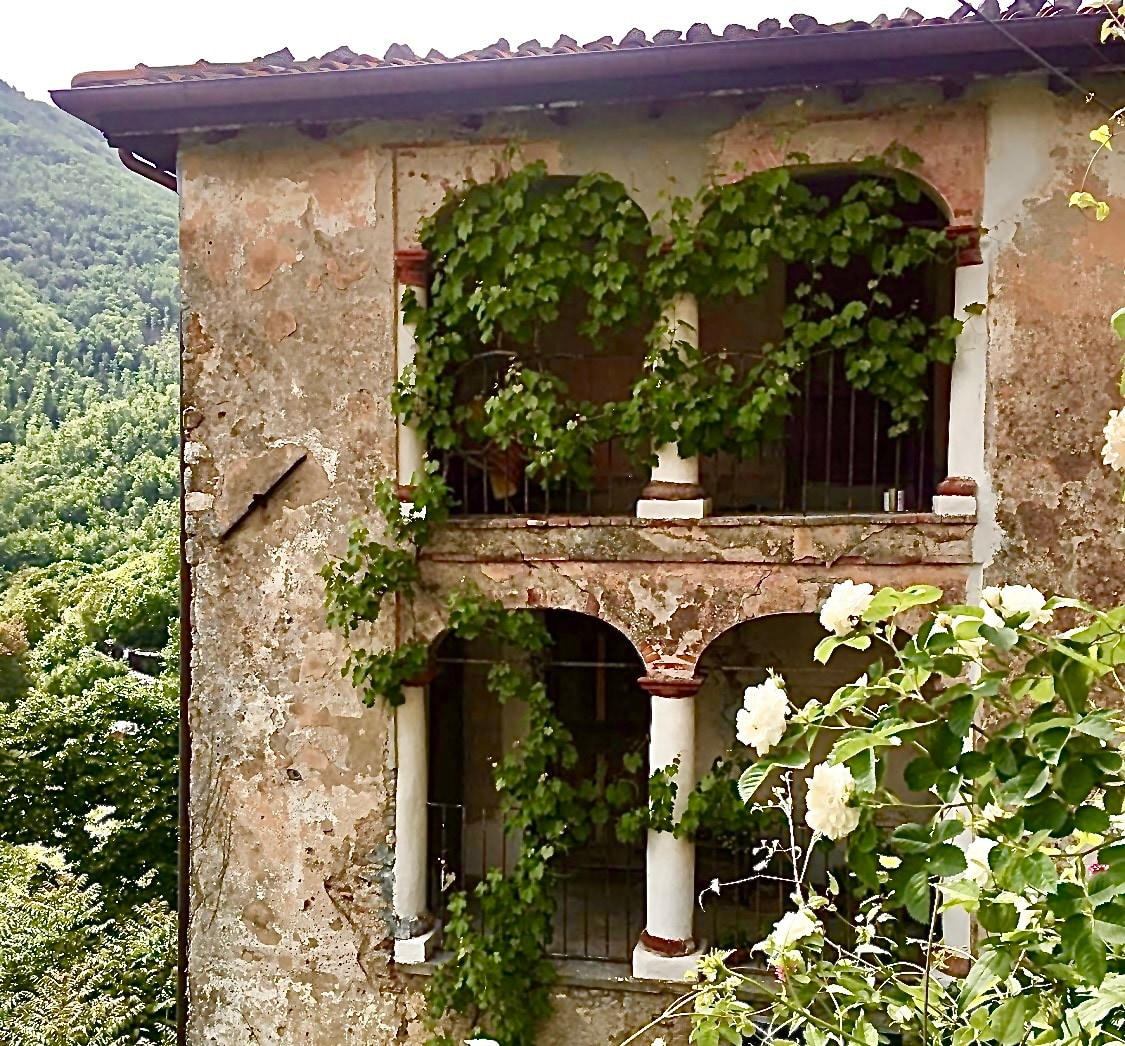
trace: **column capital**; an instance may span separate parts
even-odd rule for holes
[[[981,245],[981,239],[982,231],[980,225],[958,225],[946,227],[946,237],[956,246],[955,263],[957,267],[971,266],[983,264],[983,257]]]
[[[424,288],[428,283],[430,264],[430,253],[422,249],[403,249],[395,252],[395,272],[396,280],[401,284]]]
[[[697,694],[704,681],[703,676],[681,677],[663,677],[643,676],[638,679],[639,685],[651,695],[666,698],[692,698]]]
[[[427,666],[418,674],[412,677],[404,683],[405,686],[421,688],[426,686],[434,679],[436,672],[432,666]]]

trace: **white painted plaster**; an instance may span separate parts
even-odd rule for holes
[[[667,500],[663,499],[639,499],[636,508],[636,517],[642,519],[702,519],[710,514],[711,499]]]
[[[699,342],[699,319],[698,304],[694,295],[682,293],[675,296],[662,312],[666,331],[665,337],[670,345],[681,341],[697,349]],[[656,448],[657,462],[651,473],[651,481],[691,485],[699,485],[699,457],[684,458],[680,455],[677,444],[669,443]],[[699,519],[709,514],[710,504],[706,499],[671,500],[657,499],[640,499],[636,508],[636,517],[650,519]]]
[[[987,276],[985,304],[1004,290],[995,283],[1000,252],[1014,250],[1014,238],[1030,206],[1057,195],[1061,206],[1065,172],[1053,161],[1058,124],[1044,117],[1044,106],[1053,104],[1053,98],[1026,82],[1022,84],[998,84],[989,97],[983,224],[988,232],[982,245]],[[981,410],[981,463],[977,495],[978,503],[977,522],[973,540],[975,565],[969,573],[966,596],[970,602],[975,601],[984,584],[984,575],[1004,540],[997,519],[997,497],[989,460],[986,436],[987,420],[992,408],[985,398]],[[1000,334],[999,321],[986,311],[987,328],[986,343]],[[988,370],[987,359],[980,379],[987,388]]]
[[[667,444],[657,449],[657,463],[650,474],[653,481],[696,485],[699,481],[699,460],[697,456],[686,458],[681,457],[676,444]]]
[[[938,515],[945,516],[964,516],[975,517],[977,510],[977,498],[972,495],[935,495],[933,499],[933,512]]]
[[[408,939],[394,940],[394,958],[396,963],[407,965],[418,965],[429,961],[440,946],[441,940],[441,926],[439,922],[432,929],[421,935]]]

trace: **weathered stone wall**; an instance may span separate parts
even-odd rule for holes
[[[1107,603],[1125,598],[1125,543],[1117,479],[1100,462],[1101,430],[1109,410],[1121,401],[1115,389],[1122,347],[1110,331],[1107,315],[1120,304],[1125,248],[1125,166],[1108,154],[1095,168],[1089,189],[1108,198],[1116,211],[1104,224],[1066,206],[1066,197],[1077,185],[1092,154],[1088,130],[1102,119],[1100,110],[1029,84],[994,87],[990,110],[985,219],[992,245],[990,296],[985,317],[989,331],[988,465],[993,487],[982,507],[984,521],[995,512],[995,527],[986,522],[977,532],[987,583],[1018,581]],[[1119,98],[1122,84],[1104,84],[1104,98]]]
[[[1097,434],[1111,401],[1117,352],[1104,322],[1125,253],[1120,223],[1095,226],[1065,207],[1063,192],[1088,155],[1088,111],[1033,86],[984,89],[963,101],[944,103],[938,90],[874,95],[848,108],[834,99],[779,99],[751,112],[736,99],[645,108],[494,118],[479,127],[366,125],[314,134],[282,129],[184,145],[181,158],[188,545],[192,585],[192,918],[190,926],[190,1035],[193,1046],[422,1042],[420,978],[396,973],[388,959],[394,772],[393,722],[383,708],[366,709],[339,675],[343,645],[324,625],[320,566],[343,547],[350,519],[371,514],[371,482],[394,467],[395,425],[389,409],[395,334],[393,252],[416,244],[417,222],[435,209],[448,189],[538,157],[558,174],[605,170],[622,181],[651,217],[668,191],[691,194],[705,179],[762,166],[796,148],[835,164],[901,140],[925,157],[924,176],[960,220],[991,226],[988,389],[990,477],[982,475],[982,524],[975,529],[953,521],[711,524],[696,527],[600,523],[575,529],[465,526],[450,530],[430,551],[417,625],[425,635],[440,632],[442,590],[469,575],[514,606],[558,606],[601,615],[631,637],[653,671],[687,673],[721,630],[757,614],[813,610],[831,582],[845,576],[895,584],[931,579],[959,597],[974,581],[970,564],[995,559],[985,574],[1108,598],[1121,584],[1115,487],[1096,460]],[[669,1000],[650,993],[564,987],[543,1042],[578,1046],[616,1041]],[[389,642],[397,625],[388,618],[372,638]],[[290,473],[264,503],[254,499]]]
[[[367,511],[366,493],[394,456],[395,426],[386,397],[393,370],[392,158],[363,135],[321,142],[295,134],[259,144],[185,150],[181,157],[184,356],[193,645],[191,812],[190,1036],[193,1044],[391,1042],[418,1006],[388,979],[385,919],[389,894],[392,765],[386,712],[366,709],[340,681],[341,643],[324,625],[320,568],[354,516]],[[264,507],[252,508],[252,495],[266,491],[300,452],[308,456]],[[223,539],[249,505],[249,515]]]

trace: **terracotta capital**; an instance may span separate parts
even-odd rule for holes
[[[702,676],[684,677],[661,677],[643,676],[638,679],[639,685],[651,695],[667,698],[690,698],[696,696],[704,681]]]
[[[981,246],[981,227],[974,225],[947,226],[946,233],[947,238],[957,246],[955,261],[957,267],[977,265],[984,263]]]
[[[434,678],[436,673],[434,669],[428,666],[417,675],[406,681],[404,685],[412,687],[423,687],[429,684]]]
[[[395,252],[395,268],[396,280],[401,284],[424,288],[428,284],[430,253],[421,249],[404,249]]]

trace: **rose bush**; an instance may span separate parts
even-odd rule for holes
[[[1117,706],[1125,688],[1125,606],[1104,612],[1076,600],[1048,598],[1027,585],[985,589],[980,604],[937,608],[941,591],[925,585],[899,590],[842,582],[826,601],[820,618],[828,634],[814,654],[823,663],[841,646],[871,651],[872,665],[860,679],[796,709],[778,675],[748,690],[737,736],[759,755],[739,780],[743,800],[777,806],[789,831],[773,848],[791,859],[790,907],[755,950],[766,966],[732,967],[730,953],[712,953],[702,961],[696,985],[668,1013],[690,1013],[694,1043],[772,1041],[780,1046],[872,1046],[889,1041],[940,1046],[1098,1046],[1125,1041],[1125,772],[1118,748],[1125,726]],[[834,844],[842,848],[846,881],[816,891],[807,882],[811,852]],[[960,909],[974,917],[980,939],[943,939],[942,916]],[[840,899],[845,890],[861,898],[854,918]],[[798,844],[801,816],[814,833],[808,847]],[[906,924],[916,928],[905,942],[900,931]]]

